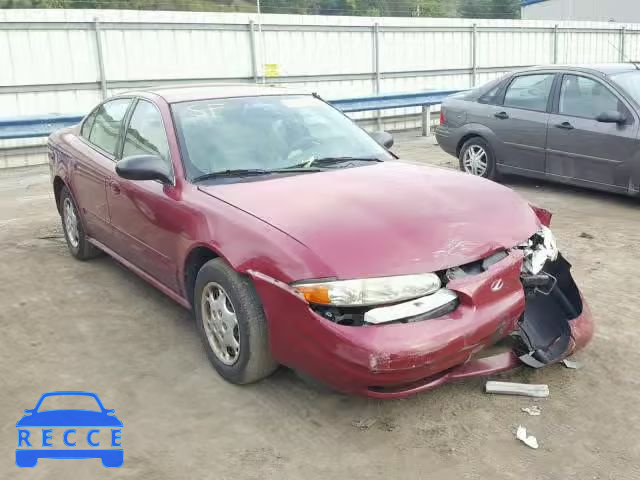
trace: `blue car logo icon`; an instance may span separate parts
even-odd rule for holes
[[[44,392],[34,408],[25,410],[26,414],[17,422],[18,432],[18,447],[15,454],[16,464],[20,467],[35,467],[39,458],[58,459],[75,459],[100,458],[104,467],[115,468],[122,466],[124,458],[123,450],[121,446],[121,429],[123,424],[114,414],[114,410],[104,408],[103,404],[95,393],[79,391]],[[90,409],[45,409],[43,402],[51,403],[52,399],[63,402],[68,399],[78,399],[89,402]],[[58,448],[54,443],[60,443],[66,448]],[[86,436],[82,430],[87,430]],[[83,448],[86,441],[87,448]],[[54,439],[54,429],[56,434]]]

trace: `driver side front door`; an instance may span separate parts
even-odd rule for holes
[[[562,79],[557,106],[550,118],[547,139],[547,174],[552,175],[557,179],[586,186],[627,191],[630,179],[630,163],[635,156],[638,146],[637,138],[638,130],[638,123],[624,99],[598,79],[582,75],[564,74]],[[598,122],[597,117],[606,111],[618,111],[626,117],[627,121],[621,124]]]
[[[180,291],[180,283],[177,277],[177,247],[181,239],[179,193],[174,184],[167,185],[157,181],[134,181],[115,176],[108,182],[107,193],[112,225],[116,242],[114,249],[116,253],[170,289],[176,292]],[[138,99],[126,124],[125,131],[120,158],[135,155],[156,155],[169,164],[173,173],[172,160],[168,143],[164,120],[158,108],[148,100]]]

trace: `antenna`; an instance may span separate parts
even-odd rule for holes
[[[629,59],[624,52],[623,52],[615,45],[609,40],[608,41],[608,42],[620,55],[626,62],[630,63],[634,66],[636,70],[640,70],[640,62],[638,61],[634,61]]]

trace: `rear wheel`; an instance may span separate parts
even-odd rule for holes
[[[74,201],[68,188],[65,185],[60,192],[60,212],[64,234],[69,251],[76,259],[83,260],[87,260],[97,256],[102,252],[89,242],[86,235]]]
[[[197,275],[193,306],[198,330],[210,361],[218,373],[227,381],[237,384],[245,384],[255,382],[267,377],[277,368],[277,364],[271,356],[269,348],[267,322],[260,300],[251,281],[240,275],[221,259],[213,259],[204,264]]]
[[[496,177],[496,166],[495,157],[491,148],[487,142],[482,137],[473,137],[465,142],[460,150],[459,158],[460,162],[460,169],[467,173],[484,178],[493,179]]]

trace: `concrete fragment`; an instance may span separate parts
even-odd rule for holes
[[[579,362],[568,359],[564,359],[563,362],[566,368],[573,369],[578,369],[582,366],[581,365]]]
[[[507,382],[491,381],[487,381],[485,388],[486,393],[491,393],[513,395],[518,395],[543,398],[549,396],[549,387],[545,384],[533,385],[535,384],[524,384]]]

